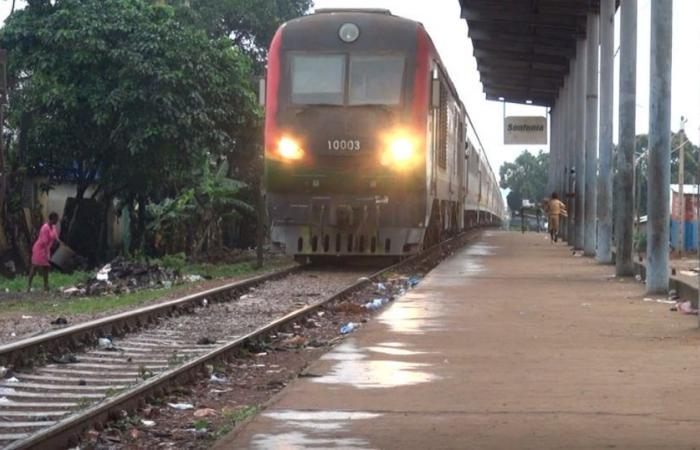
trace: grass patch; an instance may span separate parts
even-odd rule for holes
[[[219,264],[221,265],[206,263],[189,264],[181,270],[183,274],[195,274],[214,279],[221,278],[230,278],[260,272],[259,270],[255,269],[256,262],[254,260],[241,262],[234,264]],[[289,265],[289,260],[274,260],[266,263],[267,269],[274,268],[278,268]]]
[[[32,297],[24,299],[20,297],[13,299],[11,294],[3,294],[10,298],[0,301],[0,313],[26,313],[60,315],[95,314],[118,309],[125,309],[140,306],[167,297],[175,297],[180,293],[190,289],[191,285],[187,283],[174,286],[170,288],[149,289],[118,295],[90,297],[75,297],[59,298],[55,296],[59,288],[72,286],[89,278],[90,274],[84,273],[64,274],[53,271],[50,275],[50,286],[53,293],[43,298]],[[291,266],[291,261],[284,259],[276,259],[268,262],[260,269],[255,269],[255,261],[246,261],[233,264],[216,265],[212,264],[189,264],[181,269],[183,274],[196,274],[213,279],[250,277]],[[0,294],[7,289],[11,292],[23,292],[26,288],[27,279],[25,275],[11,280],[0,278]],[[39,278],[34,278],[35,288],[42,286],[43,281]]]
[[[224,413],[222,423],[216,433],[216,437],[222,437],[229,433],[234,429],[236,425],[244,421],[258,413],[260,409],[260,407],[256,405],[249,405],[233,411],[228,411]]]
[[[68,274],[52,270],[49,275],[49,287],[51,291],[55,291],[67,287],[76,285],[89,279],[92,274],[85,272],[76,272]],[[28,275],[22,275],[11,279],[0,276],[0,292],[25,292],[28,285]],[[43,278],[38,272],[33,281],[33,287],[35,291],[43,289]]]

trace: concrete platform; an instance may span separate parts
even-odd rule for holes
[[[300,379],[285,389],[271,406],[234,434],[221,440],[216,448],[293,449],[301,448],[390,449],[632,448],[696,448],[700,446],[700,335],[696,317],[668,311],[670,305],[645,299],[643,285],[632,280],[615,280],[612,268],[598,265],[591,259],[573,256],[564,245],[551,245],[544,235],[488,231],[475,243],[441,264],[417,287],[319,361],[309,371],[319,377]]]

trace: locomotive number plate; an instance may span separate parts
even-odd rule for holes
[[[327,144],[328,146],[328,150],[335,151],[361,151],[361,142],[358,140],[328,140]]]

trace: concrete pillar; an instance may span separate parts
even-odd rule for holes
[[[551,193],[553,188],[556,184],[556,177],[558,173],[558,149],[556,145],[556,118],[557,108],[556,103],[549,109],[549,157],[548,180],[545,196],[547,196]]]
[[[580,250],[584,250],[585,234],[585,204],[587,200],[585,187],[586,181],[585,135],[586,125],[585,109],[586,101],[587,57],[586,39],[578,41],[577,49],[576,68],[576,83],[574,97],[575,104],[574,121],[574,126],[576,131],[574,148],[576,157],[575,159],[576,181],[575,194],[576,198],[575,223],[575,249]]]
[[[569,170],[567,188],[567,196],[568,220],[567,226],[568,237],[567,241],[571,247],[575,247],[576,237],[575,229],[576,219],[576,206],[577,200],[575,195],[576,177],[576,133],[575,118],[576,106],[575,97],[577,73],[577,61],[573,59],[570,63],[569,78],[567,92],[567,137],[566,142],[567,146],[568,166]]]
[[[555,156],[555,152],[554,148],[552,144],[554,136],[553,126],[554,120],[552,111],[550,109],[549,116],[549,142],[550,146],[549,153],[549,159],[547,180],[546,191],[547,192],[551,191],[551,187],[554,182],[555,164],[556,166]]]
[[[548,113],[549,117],[549,162],[548,179],[545,196],[548,196],[556,182],[557,164],[557,150],[555,142],[556,138],[556,132],[555,128],[556,118],[556,101],[554,106],[550,108]]]
[[[560,176],[560,183],[558,187],[558,191],[561,201],[565,203],[567,210],[569,207],[569,201],[567,197],[568,189],[570,167],[569,158],[569,147],[567,141],[569,132],[567,128],[568,118],[568,77],[567,75],[562,91],[562,113],[560,139],[560,144],[562,151],[562,162]],[[569,238],[568,229],[569,218],[567,217],[562,219],[560,228],[562,233],[563,241],[568,242]]]
[[[600,35],[601,39],[600,56],[600,122],[599,155],[597,190],[597,205],[598,227],[596,259],[600,264],[612,264],[612,238],[613,206],[612,202],[613,188],[613,174],[612,165],[613,141],[614,66],[614,44],[615,0],[601,0],[600,21]]]
[[[561,116],[559,131],[559,137],[562,162],[560,168],[560,182],[557,189],[561,200],[569,207],[568,200],[565,195],[568,191],[569,169],[567,137],[568,133],[567,125],[568,107],[568,89],[569,75],[564,79],[564,84],[560,92]],[[568,218],[563,218],[560,227],[563,239],[568,242]]]
[[[616,261],[616,276],[629,276],[634,275],[634,265],[632,259],[634,223],[634,159],[636,132],[636,76],[637,54],[637,0],[623,0],[621,4],[619,107],[619,131],[618,150],[616,156],[616,187],[614,200]]]
[[[656,0],[651,3],[651,56],[649,134],[648,178],[647,191],[648,202],[647,259],[647,273],[646,282],[647,292],[651,294],[664,293],[668,291],[669,273],[669,209],[671,130],[672,20],[672,0]]]
[[[597,162],[598,132],[598,57],[599,35],[599,20],[597,14],[589,13],[587,24],[586,53],[586,69],[585,152],[585,201],[584,224],[584,255],[589,256],[595,256],[597,239],[596,240],[597,202]]]

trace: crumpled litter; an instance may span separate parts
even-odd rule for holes
[[[55,363],[60,364],[70,364],[77,363],[80,361],[74,355],[70,354],[63,354],[65,355],[57,356],[51,356],[51,360]]]
[[[226,377],[224,375],[216,373],[213,373],[210,378],[210,381],[220,383],[225,383],[228,381]]]
[[[684,314],[691,315],[698,315],[698,309],[692,307],[692,303],[689,301],[684,301],[686,302],[679,303],[677,309]]]
[[[141,419],[141,424],[146,427],[152,427],[156,425],[156,422],[154,421],[149,420]]]
[[[199,418],[210,417],[219,415],[217,411],[211,408],[204,408],[198,410],[193,413],[194,417]]]
[[[192,409],[195,407],[191,404],[187,403],[168,403],[168,406],[175,409],[180,410],[187,410]]]
[[[111,264],[107,264],[101,268],[97,273],[95,278],[100,281],[109,281],[109,274],[111,271]]]
[[[340,329],[340,333],[343,334],[347,334],[351,333],[357,329],[357,325],[353,322],[349,322]]]
[[[643,301],[646,302],[653,302],[665,304],[670,304],[674,305],[678,302],[675,300],[658,299],[650,298],[644,298]]]
[[[409,287],[413,288],[414,287],[418,284],[420,283],[421,279],[420,277],[414,276],[409,278],[408,283]]]
[[[10,383],[19,383],[20,381],[19,379],[13,376],[13,377],[6,379],[5,382]]]
[[[98,346],[103,349],[109,349],[113,348],[113,343],[111,338],[107,337],[103,337],[98,339]]]
[[[377,310],[379,309],[388,302],[388,300],[384,298],[377,298],[372,301],[364,304],[363,307],[368,310]]]
[[[76,287],[70,287],[62,290],[62,293],[69,295],[78,295],[81,293],[81,289],[80,289]]]

